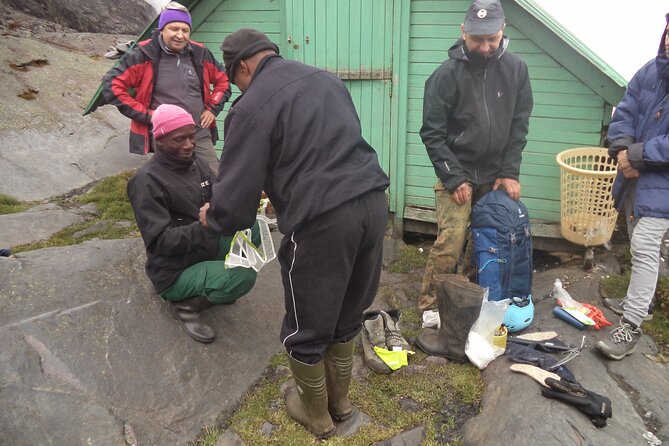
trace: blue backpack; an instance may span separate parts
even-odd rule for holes
[[[504,190],[496,190],[486,194],[473,206],[471,219],[473,250],[473,264],[476,269],[476,281],[480,286],[489,288],[489,300],[500,300],[516,297],[525,299],[531,295],[532,279],[532,244],[528,210],[522,202],[512,200]]]

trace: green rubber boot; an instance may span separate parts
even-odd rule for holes
[[[290,388],[285,395],[285,402],[287,411],[290,416],[301,424],[307,427],[317,438],[326,438],[334,433],[335,427],[328,411],[328,397],[326,385],[324,362],[321,361],[315,364],[306,364],[289,356],[289,363],[296,385]]]
[[[351,403],[348,397],[348,392],[351,379],[351,374],[353,362],[354,339],[345,343],[340,343],[330,344],[325,352],[324,359],[325,374],[328,398],[328,410],[333,419],[337,421],[344,421],[351,417],[353,410]]]

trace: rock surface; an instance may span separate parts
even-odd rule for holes
[[[84,109],[94,94],[102,77],[114,63],[100,57],[110,45],[130,38],[126,35],[72,33],[63,28],[9,9],[2,12],[0,43],[0,75],[3,79],[3,87],[0,91],[0,115],[4,116],[0,124],[0,169],[3,179],[0,183],[0,193],[12,196],[22,201],[40,200],[64,193],[98,179],[138,167],[144,160],[144,156],[132,155],[128,152],[128,135],[129,121],[112,106],[103,107],[91,115],[82,116]]]
[[[189,338],[170,314],[166,303],[154,295],[144,272],[144,248],[140,238],[124,240],[90,241],[80,245],[27,252],[0,261],[0,385],[0,444],[14,445],[27,444],[81,445],[90,444],[125,445],[129,435],[144,445],[184,444],[195,439],[202,427],[214,425],[219,417],[235,409],[240,398],[262,375],[272,356],[282,350],[278,337],[283,307],[283,293],[278,275],[278,262],[272,262],[263,269],[253,290],[235,304],[215,307],[205,313],[205,319],[217,330],[217,340],[209,345],[200,344]]]
[[[98,0],[0,0],[1,4],[16,8],[33,16],[52,21],[69,28],[82,32],[122,33],[127,34],[139,34],[156,15],[154,8],[144,0],[116,0],[112,1]]]
[[[598,429],[578,410],[561,402],[542,397],[540,385],[527,376],[510,372],[509,365],[513,363],[505,356],[495,359],[482,373],[486,384],[481,413],[467,422],[464,437],[465,445],[513,444],[518,446],[607,445],[649,445],[643,436],[649,433],[666,441],[669,437],[669,367],[653,358],[657,350],[651,339],[644,335],[638,345],[636,353],[620,361],[607,361],[594,347],[596,341],[605,337],[609,329],[581,331],[554,317],[551,311],[556,301],[543,297],[550,293],[555,277],[571,282],[568,291],[578,302],[596,304],[613,324],[617,324],[618,318],[600,304],[598,288],[600,278],[617,271],[619,267],[608,253],[602,253],[593,271],[587,273],[578,267],[557,267],[534,275],[533,292],[537,297],[535,319],[529,331],[556,331],[560,338],[571,345],[579,345],[582,336],[586,335],[587,345],[582,355],[569,362],[567,366],[584,388],[610,398],[614,414],[605,428]]]
[[[64,210],[58,207],[45,209],[38,207],[22,213],[0,215],[0,226],[3,230],[0,234],[0,247],[10,248],[16,246],[35,242],[47,239],[53,234],[67,227],[85,220],[81,216]]]

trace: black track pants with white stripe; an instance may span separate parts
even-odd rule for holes
[[[372,303],[377,292],[382,264],[382,250],[387,221],[387,204],[384,191],[371,191],[315,218],[301,225],[295,232],[284,237],[279,251],[286,310],[281,331],[281,340],[291,356],[305,363],[315,363],[320,360],[328,344],[349,341],[361,330],[362,314]]]

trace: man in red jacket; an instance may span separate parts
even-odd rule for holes
[[[189,112],[197,125],[195,156],[205,159],[212,170],[217,173],[218,165],[214,145],[218,138],[215,119],[230,96],[230,83],[223,67],[214,57],[208,48],[202,44],[191,40],[192,20],[187,8],[175,2],[171,2],[161,12],[157,30],[150,39],[141,42],[124,56],[119,63],[108,72],[103,81],[103,96],[107,102],[117,107],[120,112],[132,120],[129,145],[131,153],[146,154],[152,150],[150,126],[152,113],[161,104],[178,105]]]

